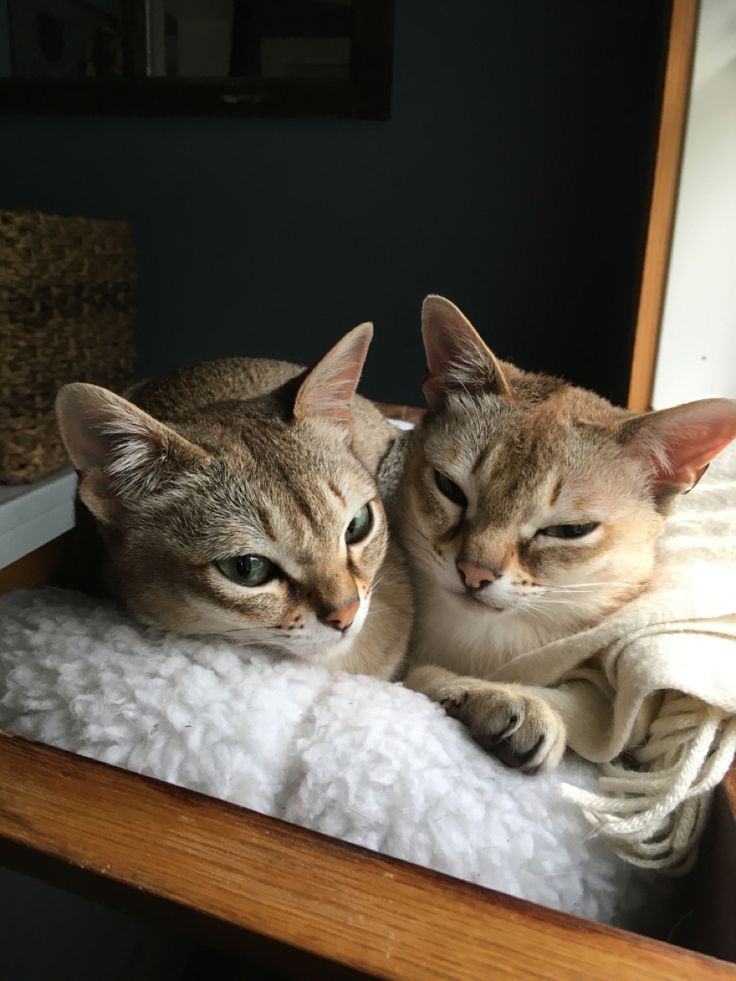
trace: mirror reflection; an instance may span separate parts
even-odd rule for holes
[[[116,77],[202,79],[241,77],[271,79],[349,79],[355,17],[354,0],[149,0],[145,4],[137,0],[9,0],[0,6],[0,77],[22,79],[67,79]]]

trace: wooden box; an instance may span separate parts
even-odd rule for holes
[[[718,792],[698,866],[687,885],[688,908],[665,943],[560,913],[350,845],[213,798],[0,732],[0,863],[135,914],[180,929],[188,936],[235,953],[256,965],[290,978],[346,976],[471,979],[503,977],[649,979],[736,977],[736,965],[712,958],[736,958],[736,768]],[[4,570],[0,590],[40,584],[58,561],[65,545],[64,537]]]

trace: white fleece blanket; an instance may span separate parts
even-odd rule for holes
[[[561,796],[562,781],[590,789],[595,785],[595,768],[571,756],[556,773],[531,779],[507,769],[476,746],[461,725],[420,694],[372,678],[338,675],[224,643],[150,634],[111,606],[68,591],[18,592],[0,599],[0,726],[18,734],[219,797],[289,821],[557,909],[621,925],[651,928],[656,924],[666,883],[625,863],[590,833],[579,807]]]

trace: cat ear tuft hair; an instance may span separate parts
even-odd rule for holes
[[[299,420],[318,417],[329,419],[345,425],[352,424],[351,403],[358,384],[373,334],[373,324],[363,323],[347,333],[334,346],[307,374],[298,391],[293,410],[294,418]]]
[[[208,453],[126,400],[103,388],[85,383],[72,383],[61,387],[56,400],[56,414],[62,438],[70,458],[80,477],[80,497],[94,515],[104,524],[112,523],[123,512],[124,504],[161,489],[173,466],[179,467],[207,459]]]
[[[467,318],[452,302],[441,296],[429,294],[424,301],[422,309],[422,331],[427,360],[427,374],[423,388],[426,400],[431,409],[439,409],[450,392],[467,393],[488,392],[511,398],[511,389],[498,361]]]
[[[647,469],[654,497],[659,500],[666,499],[678,493],[685,493],[696,485],[707,469],[711,461],[736,438],[736,400],[724,398],[713,398],[690,403],[633,417],[620,424],[618,436],[628,455],[637,458]]]

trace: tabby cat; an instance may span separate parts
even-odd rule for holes
[[[416,589],[417,606],[412,665],[405,683],[444,705],[449,713],[466,723],[475,739],[506,763],[531,773],[555,767],[563,754],[570,722],[586,712],[586,682],[574,682],[554,690],[493,683],[482,676],[511,658],[592,626],[646,589],[655,563],[655,546],[676,496],[693,488],[715,456],[736,436],[736,400],[710,399],[640,415],[615,407],[595,394],[546,375],[527,373],[496,359],[464,315],[445,298],[430,295],[423,306],[423,332],[428,369],[424,390],[429,410],[410,438],[403,478],[398,493],[397,524],[409,553]]]
[[[67,451],[80,476],[79,497],[94,517],[104,545],[110,588],[134,616],[146,624],[186,634],[212,635],[344,670],[391,678],[400,664],[411,627],[412,602],[401,549],[389,543],[387,523],[374,476],[395,432],[372,405],[354,394],[372,335],[370,323],[351,330],[312,370],[281,362],[241,358],[212,361],[134,386],[125,399],[93,385],[79,383],[63,386],[57,400],[57,415]]]

